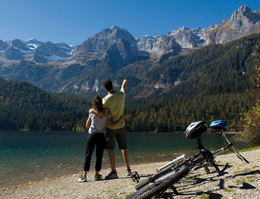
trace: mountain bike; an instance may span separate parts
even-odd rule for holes
[[[235,153],[240,160],[249,163],[234,147],[227,137],[225,133],[227,129],[227,122],[224,120],[218,120],[211,123],[209,127],[216,130],[216,132],[220,134],[224,137],[227,142],[227,145],[219,149],[214,151],[210,151],[204,148],[201,137],[202,133],[206,131],[205,121],[202,120],[191,123],[186,129],[186,139],[195,139],[199,152],[196,153],[187,158],[183,155],[179,156],[163,166],[155,170],[158,172],[152,175],[151,175],[138,183],[135,187],[137,191],[128,197],[126,199],[146,199],[161,195],[163,193],[169,188],[173,190],[175,194],[179,194],[177,190],[173,185],[186,176],[192,171],[196,169],[204,168],[207,174],[211,173],[208,167],[214,167],[218,175],[222,175],[224,171],[228,168],[228,162],[221,170],[215,162],[215,158],[219,153],[224,151],[230,149]],[[140,178],[137,173],[131,177],[135,181]]]

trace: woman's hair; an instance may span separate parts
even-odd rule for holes
[[[99,96],[95,96],[93,100],[92,101],[93,108],[98,112],[102,112],[103,111],[102,104],[102,98]]]

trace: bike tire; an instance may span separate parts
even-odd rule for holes
[[[174,184],[180,180],[188,174],[190,170],[189,169],[187,166],[183,166],[179,171],[174,174],[174,176],[158,185],[142,193],[142,189],[139,190],[127,198],[128,199],[148,199],[152,197],[152,196],[156,196],[160,194],[161,193],[165,192],[170,186]],[[140,194],[142,195],[139,195]]]
[[[144,186],[150,183],[151,181],[149,178],[149,177],[139,182],[135,187],[136,190],[138,190]],[[163,175],[164,175],[172,171],[172,169],[170,168],[168,169],[163,171],[159,171],[161,172],[155,174],[156,177],[154,178],[156,179]]]

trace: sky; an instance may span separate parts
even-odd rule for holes
[[[208,0],[117,0],[0,0],[0,40],[10,40],[19,39],[24,40],[34,38],[42,42],[65,43],[76,46],[79,45],[93,35],[101,31],[114,25],[124,28],[135,37],[141,38],[146,35],[158,36],[159,35],[164,35],[173,30],[183,27],[191,29],[199,27],[206,28],[212,24],[220,24],[226,18],[230,19],[233,12],[243,5],[247,5],[252,11],[256,10],[260,10],[260,0],[216,0],[212,1]]]

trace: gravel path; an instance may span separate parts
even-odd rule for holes
[[[222,155],[217,157],[218,164],[223,165],[228,162],[230,166],[226,171],[224,175],[218,177],[215,172],[208,174],[202,169],[193,172],[176,184],[176,187],[180,195],[175,195],[173,191],[169,188],[161,198],[172,198],[177,199],[182,198],[197,198],[202,199],[204,195],[214,199],[226,198],[243,199],[256,199],[260,198],[260,149],[253,151],[240,153],[251,162],[250,164],[244,163],[237,158],[235,154]],[[130,194],[134,192],[136,183],[126,176],[125,168],[121,167],[117,169],[119,177],[119,179],[113,180],[94,181],[94,172],[89,172],[88,177],[88,182],[82,183],[77,182],[79,175],[77,174],[50,179],[42,182],[33,182],[8,188],[4,190],[0,190],[0,198],[8,199],[23,198],[34,198],[32,199],[41,198],[96,198],[100,199],[113,198],[121,199],[125,198]],[[138,171],[142,179],[150,174],[155,173],[155,169],[165,164],[167,162],[162,162],[158,163],[154,163],[141,165],[132,165],[132,171]],[[108,174],[110,170],[109,169],[105,169],[100,172],[104,176]]]

